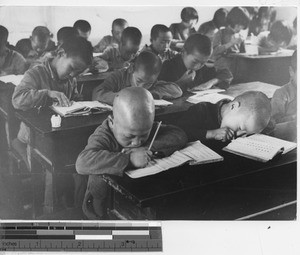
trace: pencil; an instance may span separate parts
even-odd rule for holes
[[[160,121],[158,125],[154,135],[148,149],[150,152],[150,150],[157,135],[159,129],[162,123],[162,121]]]

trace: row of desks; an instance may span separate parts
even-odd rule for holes
[[[264,164],[226,153],[220,149],[226,145],[219,143],[211,143],[207,144],[224,157],[225,161],[199,166],[184,166],[155,175],[137,179],[131,179],[126,176],[122,178],[109,175],[104,176],[104,180],[112,187],[113,193],[111,204],[112,212],[117,218],[138,219],[154,219],[167,217],[164,209],[169,202],[181,196],[189,196],[197,190],[208,189],[217,183],[221,183],[233,179],[239,180],[243,177],[263,172],[271,173],[272,169],[286,171],[295,176],[296,168],[296,152],[292,152],[275,161]],[[39,172],[40,163],[49,171],[51,180],[50,193],[54,194],[56,175],[60,173],[73,173],[75,169],[75,162],[78,155],[86,145],[88,138],[99,125],[105,120],[109,113],[88,116],[63,118],[61,127],[57,129],[51,128],[50,118],[53,113],[49,108],[41,110],[39,114],[34,110],[26,112],[17,112],[16,116],[30,127],[30,140],[32,173]],[[181,98],[172,101],[173,105],[157,110],[156,119],[169,121],[174,123],[180,114],[184,113],[192,104],[185,102],[189,94]],[[265,92],[270,98],[278,87],[265,83],[256,82],[231,86],[224,94],[235,96],[249,90],[259,90]],[[48,212],[54,211],[54,198],[47,202]]]

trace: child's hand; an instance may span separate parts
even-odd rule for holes
[[[214,79],[210,80],[197,86],[192,88],[190,91],[201,91],[211,89],[211,87],[212,87],[217,83],[213,80]]]
[[[243,40],[241,35],[239,34],[234,34],[231,39],[231,44],[234,45],[242,43]]]
[[[67,106],[71,106],[71,102],[69,100],[65,95],[64,93],[56,91],[48,90],[48,96],[55,101],[58,102],[58,106],[67,107]]]
[[[133,150],[131,150],[130,157],[130,161],[132,165],[136,168],[141,168],[146,167],[149,161],[151,161],[152,152],[143,147],[139,147],[141,148],[136,148]]]
[[[223,142],[229,141],[233,139],[234,139],[235,136],[234,131],[226,127],[225,128],[221,128],[213,130],[211,130],[207,131],[206,138],[208,139],[212,139],[219,140]]]
[[[27,58],[34,58],[38,57],[38,53],[36,51],[32,50],[30,50],[27,56]]]

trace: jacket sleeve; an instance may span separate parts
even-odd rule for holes
[[[105,81],[96,87],[93,91],[92,96],[92,100],[96,100],[112,105],[115,97],[121,88],[120,89],[119,80],[119,74],[113,73],[105,80]]]
[[[165,156],[169,156],[170,155],[174,152],[182,148],[186,145],[187,141],[187,137],[184,131],[178,127],[171,125],[161,125],[155,140],[151,149],[153,151],[158,151],[163,152]],[[150,144],[152,137],[153,136],[150,136],[147,143]]]
[[[99,53],[104,51],[109,45],[109,44],[106,37],[103,37],[99,42],[97,45],[95,45],[93,49],[95,53]]]
[[[158,77],[159,82],[160,81],[175,82],[177,79],[177,77],[172,70],[171,64],[170,60],[167,60],[163,62],[162,68]]]
[[[96,174],[111,174],[121,176],[124,170],[129,163],[129,154],[125,154],[121,152],[113,152],[109,150],[111,142],[107,136],[103,135],[104,134],[97,129],[89,138],[87,146],[85,148],[79,155],[76,162],[76,169],[79,174],[87,175]]]
[[[43,105],[45,104],[48,98],[48,90],[46,89],[39,89],[40,85],[39,86],[40,81],[35,73],[38,70],[34,69],[29,69],[25,74],[20,84],[16,87],[12,97],[12,103],[14,107],[15,108],[21,110],[26,110]]]
[[[15,52],[13,60],[14,69],[13,73],[17,75],[22,74],[26,71],[27,64],[25,58],[20,54],[16,52]]]
[[[153,87],[149,89],[155,99],[173,99],[181,97],[183,93],[180,87],[175,83],[171,82],[157,81],[159,82],[155,83]]]
[[[221,82],[217,84],[218,87],[222,89],[227,89],[232,81],[233,80],[233,76],[229,69],[227,68],[223,68],[221,69],[217,69],[216,71],[217,73],[216,78],[218,78]]]

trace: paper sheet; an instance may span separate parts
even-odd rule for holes
[[[2,76],[0,77],[0,81],[7,83],[12,83],[17,86],[18,85],[19,85],[24,76],[25,75],[5,75],[7,76]]]
[[[166,106],[174,104],[173,103],[162,99],[158,100],[154,99],[156,100],[154,100],[155,106]]]
[[[213,104],[215,104],[221,100],[224,99],[228,99],[233,100],[234,98],[230,96],[222,94],[216,93],[210,93],[212,94],[200,95],[202,94],[197,94],[188,98],[187,101],[191,103],[196,104],[202,102],[209,102]]]

